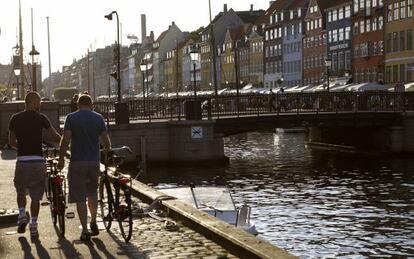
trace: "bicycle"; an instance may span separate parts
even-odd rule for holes
[[[57,161],[59,150],[56,148],[48,148],[50,147],[44,149],[44,154],[46,158],[46,197],[48,201],[50,209],[53,224],[57,228],[59,232],[59,236],[63,238],[65,234],[65,221],[66,199],[66,178],[64,174],[57,168],[58,160]]]
[[[123,152],[132,153],[131,149],[128,147],[119,148],[113,149],[107,154],[105,161],[105,169],[101,174],[99,185],[99,197],[98,201],[99,203],[101,216],[105,227],[107,231],[110,231],[112,224],[114,220],[118,221],[120,230],[125,242],[129,242],[131,238],[132,234],[133,220],[132,222],[131,194],[132,180],[131,176],[120,173],[120,167],[123,163],[126,157],[118,154]],[[115,167],[112,180],[107,170],[111,167]]]

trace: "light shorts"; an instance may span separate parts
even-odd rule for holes
[[[75,161],[71,161],[69,165],[68,175],[69,193],[69,203],[75,203],[86,202],[87,197],[97,198],[97,194],[98,184],[100,173],[100,162]]]
[[[41,161],[17,161],[16,164],[14,180],[14,185],[16,189],[17,194],[25,195],[29,194],[30,198],[34,201],[38,201],[42,200],[45,187],[45,179],[46,167],[45,162]]]

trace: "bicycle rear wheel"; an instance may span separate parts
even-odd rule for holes
[[[58,186],[58,193],[57,212],[57,217],[58,225],[57,223],[60,232],[60,236],[63,237],[64,237],[65,233],[65,213],[66,205],[64,191],[62,187],[63,186]]]
[[[99,186],[99,198],[100,214],[102,218],[105,227],[108,232],[110,230],[113,218],[112,219],[114,204],[111,188],[109,181],[105,176],[101,176]]]
[[[54,226],[56,226],[57,222],[58,203],[58,193],[56,184],[54,183],[52,178],[49,178],[49,186],[50,190],[49,199],[50,203],[49,204],[51,215],[52,221]]]
[[[122,235],[126,243],[127,242],[131,239],[132,234],[133,222],[132,218],[131,199],[131,195],[130,190],[128,186],[120,186],[119,189],[118,201],[117,203],[118,205],[117,218],[121,232]]]

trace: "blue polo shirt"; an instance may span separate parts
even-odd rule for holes
[[[89,161],[91,162],[100,161],[100,151],[99,138],[102,133],[107,130],[104,119],[101,115],[93,111],[89,110],[80,110],[75,112],[68,115],[65,122],[64,129],[66,131],[71,131],[71,144],[70,148],[71,152],[71,161]]]

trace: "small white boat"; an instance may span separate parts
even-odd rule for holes
[[[259,233],[250,219],[251,209],[248,205],[243,205],[237,210],[232,197],[228,188],[224,187],[165,187],[156,189],[168,195],[176,198],[193,206],[198,209],[203,211],[217,218],[244,230],[251,234],[256,235]]]
[[[303,133],[307,131],[308,130],[304,127],[296,127],[292,128],[278,128],[276,129],[276,133],[292,133],[290,134]]]

